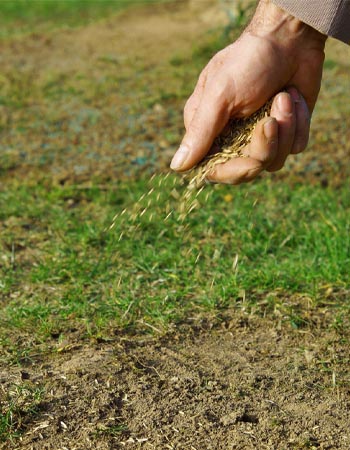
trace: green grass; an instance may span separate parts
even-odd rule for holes
[[[16,35],[21,35],[30,32],[41,32],[50,30],[61,27],[71,27],[80,26],[101,19],[106,18],[115,13],[128,6],[135,6],[150,3],[160,3],[168,0],[4,0],[0,2],[0,37],[8,37]]]
[[[323,300],[322,292],[330,286],[334,289],[343,289],[349,285],[350,241],[350,201],[347,187],[337,190],[297,185],[292,191],[287,184],[265,181],[233,190],[227,187],[207,188],[210,194],[205,202],[205,191],[200,198],[201,206],[181,222],[177,211],[178,200],[169,195],[174,181],[171,177],[160,189],[156,179],[151,204],[147,212],[135,221],[131,216],[138,198],[150,188],[145,180],[119,183],[107,192],[96,187],[84,190],[72,187],[19,186],[0,193],[1,219],[11,218],[12,228],[6,228],[2,235],[1,297],[4,308],[1,316],[3,333],[11,335],[11,329],[22,329],[39,341],[51,334],[65,334],[73,327],[80,327],[86,335],[108,335],[110,329],[116,327],[136,328],[145,323],[158,329],[165,329],[170,321],[182,320],[189,314],[225,309],[229,307],[251,309],[263,302],[272,312],[276,306],[283,308],[281,300],[285,296],[306,295],[314,305]],[[114,214],[126,208],[126,212],[111,231],[106,231]],[[345,315],[349,307],[337,305]],[[295,312],[289,310],[287,315],[291,321]],[[175,212],[164,222],[171,208]],[[140,204],[138,216],[146,204]]]

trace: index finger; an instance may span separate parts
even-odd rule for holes
[[[205,157],[210,149],[216,136],[219,135],[227,123],[230,117],[229,110],[227,103],[227,94],[223,89],[213,94],[212,89],[207,89],[203,94],[200,102],[188,127],[185,135],[179,149],[173,159],[170,166],[173,170],[180,171],[185,171],[190,169]]]

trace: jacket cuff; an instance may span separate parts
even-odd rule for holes
[[[350,0],[324,0],[321,2],[318,0],[272,0],[274,4],[278,6],[306,24],[323,34],[333,37],[344,42],[345,43],[350,44]]]

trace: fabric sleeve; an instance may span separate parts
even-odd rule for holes
[[[275,4],[303,22],[309,25],[323,34],[331,36],[344,42],[350,45],[350,0],[272,0]]]

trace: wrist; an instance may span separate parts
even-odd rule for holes
[[[258,37],[262,37],[271,41],[273,44],[288,50],[298,49],[301,45],[323,51],[327,37],[274,4],[271,0],[260,0],[258,7],[246,31]]]

